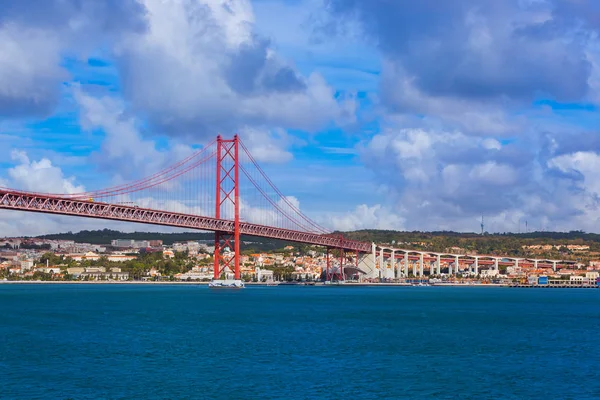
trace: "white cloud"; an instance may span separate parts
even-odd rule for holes
[[[486,138],[482,143],[483,147],[489,150],[491,149],[500,150],[502,147],[501,143],[497,140],[493,138]]]
[[[124,32],[143,30],[144,26],[142,18],[143,10],[136,0],[108,0],[100,2],[93,0],[47,0],[36,2],[34,6],[29,2],[20,0],[4,0],[0,9],[0,115],[12,118],[32,115],[41,116],[49,115],[59,101],[61,92],[61,84],[70,77],[62,64],[64,56],[85,58],[89,52],[96,50],[96,46],[105,44]]]
[[[155,141],[143,138],[139,131],[136,119],[126,112],[125,105],[119,100],[110,96],[95,97],[88,95],[76,85],[73,90],[74,97],[80,108],[80,117],[81,125],[84,130],[90,130],[101,129],[105,134],[105,138],[102,144],[101,152],[95,155],[96,162],[106,170],[119,174],[120,178],[129,179],[149,175],[190,155],[193,150],[189,146],[173,141],[166,150],[158,150]]]
[[[290,161],[293,157],[292,153],[286,149],[293,141],[286,131],[281,129],[269,130],[265,128],[260,129],[251,127],[245,127],[239,130],[240,137],[248,149],[253,158],[260,163],[282,163]]]
[[[418,76],[411,76],[400,66],[389,60],[383,63],[381,86],[381,94],[384,104],[389,108],[390,112],[408,116],[418,115],[419,123],[427,122],[431,125],[442,124],[447,129],[454,128],[475,136],[507,136],[524,129],[526,125],[526,119],[518,115],[513,115],[493,101],[446,95],[432,95],[425,92],[416,85]]]
[[[60,87],[57,83],[67,78],[67,74],[60,66],[60,41],[56,34],[38,29],[12,23],[0,24],[0,115],[12,117],[22,116],[30,113],[43,115],[49,113],[52,107],[59,97]]]
[[[548,167],[557,169],[566,174],[575,174],[575,180],[577,187],[586,192],[594,197],[600,197],[600,176],[598,176],[598,170],[600,170],[600,154],[589,151],[579,151],[574,153],[564,154],[553,158],[548,161]]]
[[[267,125],[313,130],[333,120],[342,123],[354,120],[355,104],[353,99],[338,102],[333,89],[316,73],[303,78],[290,66],[278,59],[267,41],[254,34],[252,9],[248,0],[202,1],[183,0],[175,2],[146,0],[148,30],[142,34],[128,35],[118,48],[118,61],[126,95],[136,109],[145,113],[153,124],[166,133],[197,136],[214,136],[217,131],[226,132],[248,125]]]
[[[65,177],[62,171],[59,167],[52,165],[51,161],[45,158],[38,161],[30,161],[25,152],[15,150],[12,153],[12,159],[18,161],[19,164],[9,169],[8,173],[11,180],[9,184],[15,188],[30,191],[60,194],[68,194],[84,192],[86,190],[83,186],[75,184],[75,177]]]
[[[360,150],[361,158],[375,174],[377,180],[390,188],[381,204],[403,220],[403,227],[410,230],[441,230],[478,231],[481,215],[485,218],[486,231],[518,231],[528,220],[530,229],[553,229],[566,230],[579,229],[598,231],[597,223],[600,219],[600,180],[595,176],[600,164],[600,154],[596,151],[576,149],[597,147],[592,136],[572,133],[569,138],[547,132],[543,135],[537,134],[529,138],[522,137],[503,145],[496,139],[469,136],[459,131],[447,132],[430,129],[404,128],[392,128],[398,121],[391,119],[388,128],[364,143]],[[346,221],[345,227],[360,226]]]
[[[404,218],[387,208],[379,204],[369,206],[365,204],[361,204],[352,211],[341,215],[334,215],[329,217],[327,223],[332,229],[340,231],[349,231],[363,229],[405,230],[405,222]]]
[[[491,184],[499,188],[503,186],[509,186],[517,183],[518,175],[517,171],[509,165],[499,164],[493,161],[492,161],[481,164],[478,164],[472,167],[472,168],[468,175],[470,180],[474,183],[479,182]]]

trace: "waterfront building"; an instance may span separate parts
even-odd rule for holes
[[[206,280],[206,279],[210,280],[213,276],[212,272],[205,268],[194,267],[189,272],[181,273],[174,275],[175,279],[184,281],[189,280]]]
[[[269,270],[261,269],[260,267],[256,267],[255,271],[256,277],[259,282],[272,282],[274,279],[274,275],[273,271]]]
[[[590,280],[595,280],[600,277],[600,273],[596,271],[587,271],[585,277]]]
[[[85,269],[81,267],[70,267],[72,268],[67,268],[67,274],[68,274],[76,278],[79,278],[81,274],[85,272]]]
[[[85,269],[85,271],[79,274],[79,278],[83,280],[87,279],[92,280],[110,280],[108,279],[124,281],[129,279],[129,272],[121,272],[119,268],[110,271],[106,271],[105,267],[90,267]]]

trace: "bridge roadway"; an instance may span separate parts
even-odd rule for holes
[[[133,222],[230,233],[234,231],[234,221],[209,217],[142,208],[131,206],[89,201],[85,200],[19,191],[9,190],[0,188],[0,209],[34,212],[123,221]],[[245,222],[240,222],[240,234],[284,240],[343,249],[349,251],[370,252],[372,248],[371,243],[349,240],[343,238],[339,236],[303,232]]]

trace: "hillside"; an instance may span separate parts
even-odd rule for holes
[[[357,240],[368,241],[373,241],[377,243],[394,243],[396,247],[439,252],[452,252],[456,253],[471,252],[479,254],[491,254],[521,257],[532,256],[554,258],[572,259],[584,261],[594,258],[600,258],[600,235],[578,231],[564,232],[533,232],[518,234],[513,233],[493,234],[485,234],[448,232],[409,232],[374,230],[362,230],[343,233],[346,237]],[[569,250],[566,246],[589,246],[588,250]],[[533,248],[534,246],[555,246],[551,249]]]
[[[37,238],[53,240],[71,240],[80,243],[88,243],[102,245],[110,245],[112,240],[121,239],[144,240],[162,240],[164,245],[171,245],[176,242],[182,242],[202,240],[214,240],[214,233],[208,232],[194,232],[172,233],[150,232],[140,232],[126,233],[113,230],[106,229],[102,230],[85,230],[75,233],[71,232],[38,236]],[[290,243],[284,241],[273,239],[253,237],[243,235],[241,248],[245,250],[253,249],[263,251],[279,249],[284,247]]]
[[[518,234],[511,233],[497,234],[484,234],[448,232],[410,232],[383,230],[360,230],[351,232],[341,232],[346,238],[370,242],[394,244],[401,248],[446,252],[475,252],[481,254],[494,254],[516,256],[524,256],[533,255],[546,257],[579,259],[583,260],[597,257],[600,250],[600,235],[578,231],[566,232],[534,232]],[[125,233],[113,230],[104,230],[73,232],[39,236],[39,238],[62,240],[72,240],[77,242],[108,245],[113,239],[132,239],[136,240],[151,239],[162,240],[165,245],[192,240],[212,240],[215,234],[208,232],[196,232],[174,233],[144,232]],[[279,249],[291,243],[273,239],[244,236],[242,248],[264,251]],[[557,247],[549,250],[530,249],[523,246],[552,245]],[[588,251],[573,251],[566,249],[570,245],[589,246]]]

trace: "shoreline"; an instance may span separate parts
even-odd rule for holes
[[[142,285],[207,285],[211,282],[165,281],[36,281],[29,281],[21,280],[19,281],[0,281],[0,284],[56,284],[79,285]],[[417,287],[421,286],[415,285],[408,283],[377,283],[375,282],[347,283],[340,285],[335,284],[329,285],[322,282],[315,282],[314,284],[294,283],[283,282],[275,285],[261,282],[245,282],[245,286],[266,286],[273,287],[277,286],[290,287],[302,286],[325,287]],[[510,285],[504,284],[469,284],[439,283],[435,284],[424,285],[421,287],[432,286],[481,287],[507,287]]]
[[[317,282],[313,284],[293,283],[280,283],[276,285],[256,282],[246,282],[245,286],[268,287],[275,287],[279,286],[286,287],[386,287],[482,287],[500,288],[539,289],[543,288],[550,289],[562,289],[566,288],[577,289],[600,289],[600,286],[573,286],[567,285],[563,286],[529,285],[468,283],[439,283],[423,285],[415,285],[407,283],[371,283],[367,282],[357,283],[348,283],[340,285],[334,284],[325,284],[322,282]],[[52,285],[151,285],[174,286],[208,286],[209,282],[148,281],[0,281],[0,285],[43,285],[47,284]]]

